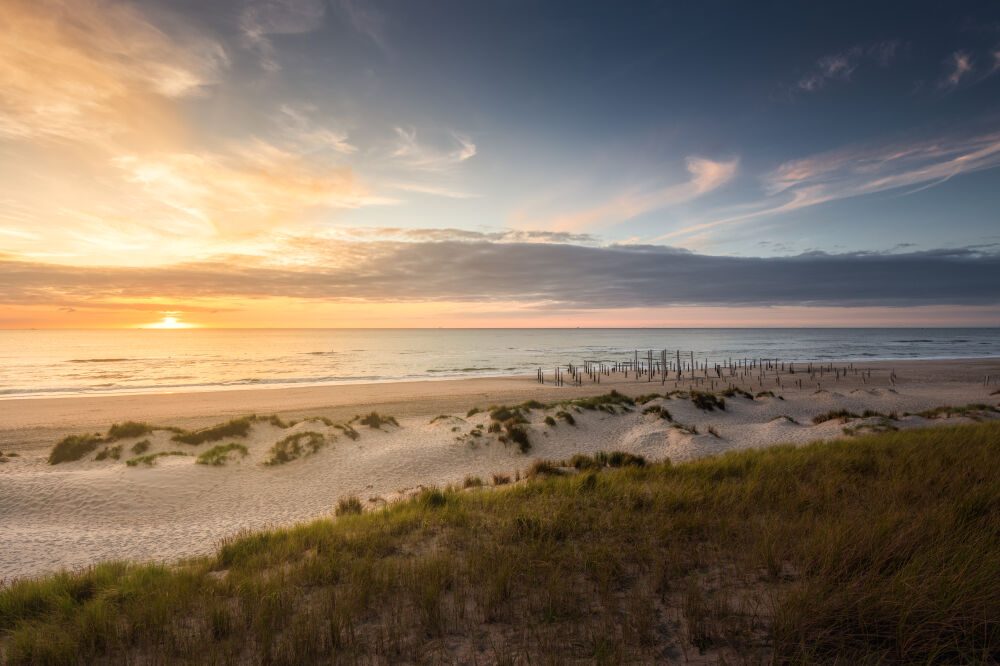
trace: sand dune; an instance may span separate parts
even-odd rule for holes
[[[360,437],[354,441],[334,426],[312,419],[287,428],[256,421],[247,436],[193,446],[172,441],[169,430],[120,441],[122,458],[96,461],[92,452],[83,460],[50,466],[45,459],[55,439],[40,444],[29,436],[18,443],[17,432],[40,432],[25,414],[36,404],[40,419],[52,408],[37,401],[20,401],[16,420],[4,409],[4,450],[20,453],[0,466],[0,577],[10,579],[117,558],[167,560],[210,552],[221,538],[242,531],[329,515],[339,498],[356,494],[367,507],[376,507],[425,486],[459,483],[469,474],[488,480],[493,473],[515,476],[538,458],[565,459],[576,453],[621,450],[658,460],[686,461],[730,450],[847,436],[839,419],[813,425],[813,416],[833,409],[915,412],[944,404],[997,403],[996,387],[984,387],[979,366],[967,368],[965,380],[940,372],[941,377],[907,380],[905,370],[895,387],[844,386],[823,390],[783,390],[779,397],[728,398],[725,410],[703,411],[686,398],[655,399],[629,412],[573,411],[577,425],[543,423],[555,410],[532,410],[527,428],[533,448],[526,455],[486,431],[491,417],[486,413],[464,416],[469,407],[516,402],[527,397],[552,400],[602,393],[614,387],[632,396],[662,388],[658,383],[614,381],[574,388],[542,387],[528,379],[487,380],[421,395],[419,383],[385,388],[383,403],[361,390],[362,400],[312,411],[344,421],[373,405],[386,412],[395,404],[407,407],[394,413],[400,423],[376,429],[353,423]],[[319,433],[327,443],[317,452],[281,465],[266,466],[273,444],[284,437],[307,431]],[[249,455],[232,454],[225,466],[196,465],[196,456],[214,445],[232,441],[246,445]],[[179,450],[190,455],[160,457],[154,465],[125,465],[137,441],[149,439],[149,453]],[[892,424],[902,429],[932,423],[919,416],[903,416]],[[98,425],[89,417],[76,430],[104,431],[111,420]],[[669,411],[672,421],[642,410],[653,405]],[[882,418],[852,420],[849,425],[879,424]],[[236,407],[258,406],[259,394]],[[117,418],[137,418],[139,412],[119,413]],[[401,399],[401,390],[409,390],[410,400]]]

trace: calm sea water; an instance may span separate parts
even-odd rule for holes
[[[133,392],[188,391],[259,386],[282,386],[532,373],[537,369],[589,360],[627,360],[636,349],[693,351],[697,358],[716,362],[732,358],[766,357],[792,361],[963,358],[1000,356],[1000,329],[891,329],[226,329],[58,331],[0,331],[0,398]]]

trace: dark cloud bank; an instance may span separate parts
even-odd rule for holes
[[[253,265],[250,258],[239,257],[153,268],[102,268],[62,266],[0,258],[0,302],[11,304],[93,305],[108,299],[136,299],[155,296],[169,299],[290,297],[331,301],[509,301],[577,308],[653,307],[674,305],[755,306],[787,305],[847,306],[992,305],[1000,302],[1000,254],[963,249],[900,253],[807,254],[769,258],[709,256],[661,246],[622,246],[598,247],[556,243],[441,242],[309,242],[308,255],[319,258],[309,267],[296,270]]]

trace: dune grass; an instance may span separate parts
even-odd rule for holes
[[[159,458],[170,456],[189,456],[192,454],[179,451],[164,451],[136,457],[126,460],[126,465],[132,467],[138,466],[139,464],[143,464],[147,466],[154,466]]]
[[[255,420],[254,416],[245,416],[217,425],[194,431],[186,431],[174,434],[171,440],[195,446],[233,437],[246,437]]]
[[[367,415],[359,419],[360,425],[366,425],[374,429],[380,429],[384,425],[400,426],[394,417],[380,414],[376,411],[372,411]]]
[[[142,454],[149,450],[151,445],[149,440],[145,439],[135,443],[131,448],[131,451],[136,454]]]
[[[934,419],[949,418],[957,416],[978,419],[986,415],[1000,412],[997,408],[990,405],[977,403],[971,403],[963,406],[939,406],[935,408],[919,412],[918,415],[927,419]]]
[[[355,496],[350,496],[339,500],[334,512],[336,516],[353,515],[361,514],[363,511],[363,507],[359,498]]]
[[[854,439],[740,452],[675,466],[666,463],[550,475],[490,492],[432,491],[377,511],[228,539],[213,556],[176,565],[105,563],[82,572],[16,582],[0,589],[0,650],[6,663],[305,663],[466,662],[470,663],[657,662],[695,658],[733,663],[996,663],[1000,656],[1000,421],[895,432]]]
[[[95,457],[95,461],[101,461],[106,459],[119,460],[122,452],[122,445],[117,445],[115,446],[107,446],[99,452]]]
[[[725,398],[717,396],[713,393],[698,391],[690,391],[690,400],[697,408],[706,411],[713,411],[717,408],[724,411],[725,409]]]
[[[99,434],[67,435],[54,446],[48,458],[48,463],[52,465],[79,460],[97,449],[99,445],[107,442]]]
[[[109,427],[106,438],[110,442],[128,438],[139,437],[153,432],[154,427],[144,422],[126,421],[122,423],[116,423]]]
[[[197,464],[217,466],[223,466],[229,459],[229,454],[235,452],[240,453],[242,457],[248,456],[248,450],[245,445],[234,442],[226,445],[217,445],[200,454],[195,461]]]
[[[301,457],[316,453],[327,444],[327,440],[322,434],[312,431],[302,431],[288,436],[275,443],[270,450],[270,458],[263,464],[270,466],[288,463]]]

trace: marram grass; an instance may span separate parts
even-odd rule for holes
[[[0,660],[9,663],[427,663],[663,662],[699,656],[729,663],[994,663],[1000,660],[1000,422],[893,432],[849,440],[739,452],[681,465],[653,464],[595,471],[595,464],[500,489],[430,490],[409,501],[357,516],[354,502],[341,518],[228,539],[214,556],[170,566],[111,562],[77,573],[16,582],[0,590]]]

